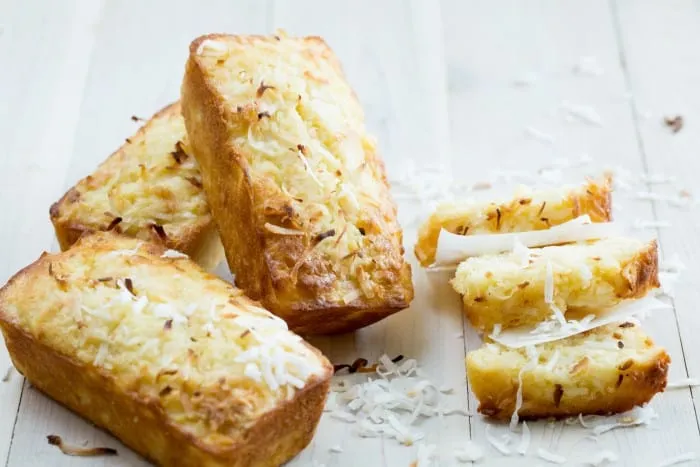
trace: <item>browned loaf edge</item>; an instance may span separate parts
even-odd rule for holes
[[[314,377],[288,401],[265,413],[231,445],[219,446],[203,443],[198,437],[180,430],[171,423],[157,399],[151,399],[119,386],[118,378],[106,370],[79,361],[71,356],[56,351],[6,318],[7,292],[12,283],[24,275],[43,274],[47,262],[61,256],[44,253],[38,260],[20,271],[0,290],[0,325],[13,365],[35,387],[51,398],[117,437],[125,444],[157,465],[169,466],[244,467],[273,467],[287,462],[310,443],[323,410],[330,383],[332,370],[329,366],[324,377]],[[148,245],[154,254],[160,255],[165,249],[156,245]],[[82,240],[91,240],[89,235]]]
[[[381,281],[382,293],[371,299],[363,297],[346,304],[317,292],[328,287],[326,271],[333,268],[330,262],[323,259],[310,260],[300,269],[297,284],[291,284],[288,275],[282,273],[287,267],[284,263],[290,259],[300,258],[307,248],[308,238],[272,235],[263,228],[266,222],[277,223],[286,215],[282,206],[278,212],[263,214],[259,206],[266,195],[257,192],[246,157],[235,150],[228,140],[227,122],[236,121],[236,111],[224,104],[206,78],[196,56],[197,51],[202,41],[227,38],[232,36],[214,34],[197,38],[190,46],[190,57],[187,63],[182,89],[183,112],[191,145],[202,170],[204,187],[214,216],[218,224],[230,268],[236,275],[236,282],[251,298],[262,301],[264,306],[287,321],[291,329],[302,334],[330,334],[350,331],[368,325],[408,306],[413,298],[413,290],[410,265],[403,261],[403,246],[392,253],[401,257],[401,266],[395,270],[386,270]],[[395,220],[396,208],[389,196],[384,164],[375,153],[367,159],[375,166],[386,189],[386,202],[390,204],[396,228],[394,232],[378,234],[379,241],[390,244],[390,235],[396,235],[398,245],[402,245],[402,233]],[[320,38],[310,37],[303,40],[324,44],[329,59],[340,68],[331,51]],[[254,36],[234,36],[243,41],[251,40]]]

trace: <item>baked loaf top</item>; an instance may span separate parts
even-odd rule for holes
[[[547,229],[587,214],[593,222],[603,222],[610,221],[612,217],[612,176],[606,175],[598,179],[589,179],[584,184],[553,189],[534,190],[523,188],[519,189],[513,199],[501,202],[482,202],[474,201],[442,203],[420,228],[414,253],[424,267],[434,262],[441,229],[460,235],[469,235],[522,232]]]
[[[330,378],[333,368],[320,353],[288,330],[284,322],[245,297],[240,290],[207,273],[175,251],[111,233],[97,233],[83,238],[66,253],[43,255],[38,261],[16,275],[0,293],[0,319],[6,325],[18,327],[57,352],[112,379],[118,387],[142,400],[159,405],[175,428],[194,436],[206,446],[220,447],[235,444],[239,435],[267,412],[293,397],[301,389]]]
[[[66,249],[79,238],[83,232],[109,230],[130,236],[163,244],[170,248],[191,253],[190,247],[203,230],[213,227],[208,205],[202,188],[201,177],[196,160],[190,156],[185,139],[186,133],[179,102],[175,102],[158,112],[90,175],[81,180],[50,208],[51,219],[57,231],[62,249]]]
[[[378,156],[376,144],[365,129],[363,111],[342,73],[340,65],[325,41],[317,37],[253,36],[208,35],[193,41],[183,88],[184,111],[194,150],[203,170],[205,186],[213,203],[235,202],[236,196],[251,200],[250,232],[237,232],[237,245],[252,249],[249,255],[236,250],[223,239],[238,280],[253,298],[262,297],[273,310],[283,303],[297,310],[370,307],[399,308],[407,306],[413,296],[409,267],[403,259],[402,234],[396,219],[396,207],[390,196],[383,163]],[[227,193],[223,186],[232,184],[209,160],[226,154],[244,175],[237,192]],[[199,146],[204,141],[214,149],[209,157]],[[240,223],[228,230],[246,230]],[[271,280],[269,287],[259,277]],[[260,256],[260,266],[252,263]],[[223,199],[213,200],[218,192]],[[249,271],[262,270],[257,276]]]

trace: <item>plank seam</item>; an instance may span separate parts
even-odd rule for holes
[[[17,404],[17,408],[15,413],[15,417],[11,434],[10,441],[7,452],[7,456],[5,464],[5,467],[9,467],[10,457],[11,459],[10,453],[12,452],[12,448],[16,429],[19,418],[19,414],[26,385],[28,384],[26,377],[22,383],[19,399]]]

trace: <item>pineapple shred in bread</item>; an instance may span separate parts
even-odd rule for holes
[[[623,300],[643,297],[648,291],[659,286],[657,248],[655,240],[647,243],[631,238],[610,238],[592,242],[554,246],[529,250],[529,261],[523,262],[523,256],[518,252],[469,258],[460,264],[451,283],[455,291],[462,295],[465,312],[472,325],[482,331],[490,331],[497,323],[504,329],[524,325],[535,325],[547,319],[556,310],[574,312],[578,315],[589,313],[595,314],[600,310],[618,304]],[[549,279],[551,297],[547,296],[547,283]]]
[[[62,251],[68,248],[86,231],[111,231],[162,244],[190,255],[205,268],[214,268],[223,258],[223,250],[202,189],[201,176],[197,163],[187,147],[185,127],[178,102],[161,110],[150,120],[117,151],[101,164],[93,174],[81,180],[51,207],[51,216]]]
[[[590,180],[580,186],[535,191],[528,189],[520,189],[512,200],[500,203],[492,202],[448,203],[440,205],[419,230],[417,243],[414,251],[422,266],[428,266],[434,263],[441,229],[459,235],[470,235],[520,232],[542,230],[567,222],[583,215],[588,215],[593,222],[605,222],[611,220],[611,205],[612,177],[607,175],[598,180]]]
[[[363,112],[332,51],[319,37],[306,38],[211,35],[194,41],[182,89],[183,112],[193,149],[202,167],[205,188],[220,229],[231,269],[236,273],[237,282],[250,296],[261,301],[300,332],[323,333],[347,331],[368,324],[409,305],[413,295],[409,265],[403,260],[402,233],[396,218],[396,207],[390,196],[385,170],[374,142],[366,132]]]
[[[520,418],[556,417],[583,414],[605,414],[623,412],[648,402],[655,394],[665,389],[670,359],[665,350],[658,346],[633,323],[626,322],[608,325],[558,341],[537,345],[531,353],[537,356],[533,363],[526,349],[513,349],[494,343],[487,343],[481,348],[468,354],[466,364],[470,386],[480,403],[479,412],[501,420],[510,420],[515,409],[520,377],[522,381],[522,404],[518,412]]]
[[[48,383],[49,362],[27,360],[27,341],[52,350],[54,358],[72,362],[79,372],[104,381],[131,404],[145,404],[144,422],[157,420],[163,425],[156,428],[187,440],[195,440],[198,448],[219,462],[206,465],[253,465],[244,452],[251,430],[274,419],[276,411],[292,407],[297,398],[315,392],[316,404],[298,408],[305,423],[294,428],[305,431],[301,438],[310,437],[320,414],[332,369],[325,357],[287,329],[285,323],[242,295],[240,290],[204,272],[187,259],[163,257],[164,248],[111,233],[98,233],[81,239],[72,249],[58,255],[46,255],[13,278],[0,294],[0,320],[14,364],[35,386],[127,441],[133,448],[162,464],[177,464],[175,459],[165,462],[170,454],[159,452],[158,433],[142,433],[146,441],[124,429],[132,420],[117,421],[91,407],[83,388],[60,388]],[[264,460],[259,465],[276,465],[297,452],[266,453],[279,462]],[[283,430],[297,437],[284,420],[266,428],[276,436]],[[204,465],[188,457],[180,465]],[[241,454],[240,463],[227,463]],[[126,413],[134,407],[120,407]]]

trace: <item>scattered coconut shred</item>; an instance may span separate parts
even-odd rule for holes
[[[674,457],[667,460],[661,463],[660,463],[658,467],[668,467],[684,463],[693,461],[697,459],[697,455],[693,452],[689,452]]]
[[[667,390],[674,389],[683,389],[695,387],[700,385],[700,380],[696,378],[685,378],[667,383],[666,388]]]
[[[356,434],[362,437],[387,437],[409,446],[422,439],[425,434],[415,429],[416,423],[422,418],[453,415],[470,416],[466,410],[458,408],[448,408],[444,405],[446,397],[436,385],[425,378],[415,359],[408,359],[396,364],[387,355],[382,355],[375,369],[378,378],[368,378],[363,382],[354,385],[349,379],[342,379],[332,384],[332,391],[325,409],[331,417],[357,426]]]
[[[583,462],[584,465],[594,467],[601,467],[609,463],[613,463],[618,461],[618,455],[613,452],[608,450],[604,450],[596,454],[588,460]]]
[[[463,449],[459,449],[455,451],[455,457],[458,461],[463,462],[478,462],[484,458],[484,454],[483,450],[479,445],[472,441],[468,441]]]
[[[558,454],[553,453],[542,448],[538,448],[537,453],[538,457],[548,462],[556,464],[564,464],[567,460],[567,458]]]

